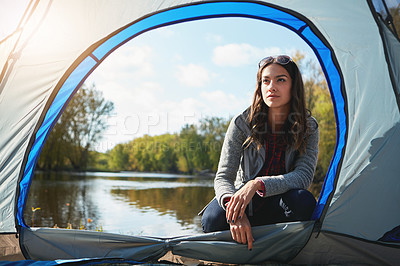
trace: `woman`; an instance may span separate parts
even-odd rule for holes
[[[248,245],[248,250],[252,249],[254,239],[250,227],[275,223],[310,219],[316,203],[311,193],[306,190],[312,181],[317,161],[319,136],[318,125],[316,121],[305,108],[304,86],[299,69],[290,57],[283,55],[275,57],[267,57],[260,61],[257,76],[257,84],[252,104],[246,111],[233,118],[227,131],[222,149],[214,186],[217,197],[205,208],[202,218],[203,232],[211,232],[230,229],[232,237],[237,242]]]

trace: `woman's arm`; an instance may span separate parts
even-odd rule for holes
[[[245,135],[238,127],[235,123],[236,119],[242,119],[238,115],[232,119],[229,126],[225,136],[224,142],[222,147],[221,154],[219,162],[218,169],[214,182],[214,187],[216,195],[216,198],[220,206],[225,209],[224,203],[224,199],[234,196],[233,195],[236,191],[234,184],[239,166],[243,147],[243,144],[245,140]]]

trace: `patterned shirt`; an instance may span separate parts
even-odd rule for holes
[[[285,152],[287,145],[284,139],[284,135],[280,134],[276,134],[268,133],[266,143],[265,141],[266,149],[266,156],[265,161],[263,166],[257,175],[258,176],[269,176],[280,175],[286,173],[285,162]],[[259,180],[262,185],[262,190],[257,191],[260,196],[264,196],[265,190],[264,183],[260,180]]]
[[[266,148],[266,158],[263,166],[259,172],[257,176],[270,176],[283,174],[286,172],[285,165],[285,156],[286,144],[284,140],[284,136],[281,134],[275,134],[269,133],[265,144]]]

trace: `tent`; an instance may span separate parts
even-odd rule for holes
[[[298,263],[343,263],[394,264],[400,260],[400,166],[398,162],[400,148],[400,43],[385,2],[381,0],[271,0],[215,1],[181,0],[170,1],[154,0],[86,0],[31,0],[18,29],[0,41],[0,242],[18,235],[19,247],[27,259],[37,260],[115,258],[145,262],[157,259],[169,251],[176,255],[198,259],[228,263],[259,263],[267,261]],[[252,251],[247,251],[247,247],[233,242],[228,231],[200,235],[165,238],[130,236],[97,232],[43,228],[29,228],[24,221],[23,214],[36,162],[48,135],[73,95],[86,79],[113,51],[136,36],[156,28],[184,22],[219,17],[243,17],[277,24],[293,31],[312,48],[321,65],[331,93],[336,118],[337,132],[336,147],[312,220],[263,226],[254,228],[255,245]]]

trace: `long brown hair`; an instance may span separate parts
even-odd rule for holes
[[[249,110],[247,119],[251,130],[251,134],[244,143],[248,146],[248,145],[253,142],[257,145],[257,149],[260,149],[264,143],[268,129],[268,108],[263,99],[261,90],[262,80],[262,71],[268,66],[272,64],[278,64],[285,68],[289,74],[292,80],[290,110],[288,117],[283,127],[286,144],[290,145],[301,153],[305,152],[307,127],[307,116],[311,115],[309,110],[306,109],[305,104],[305,99],[304,86],[301,74],[296,64],[291,59],[282,64],[277,59],[272,57],[265,63],[261,63],[257,74],[257,84],[252,103]]]

